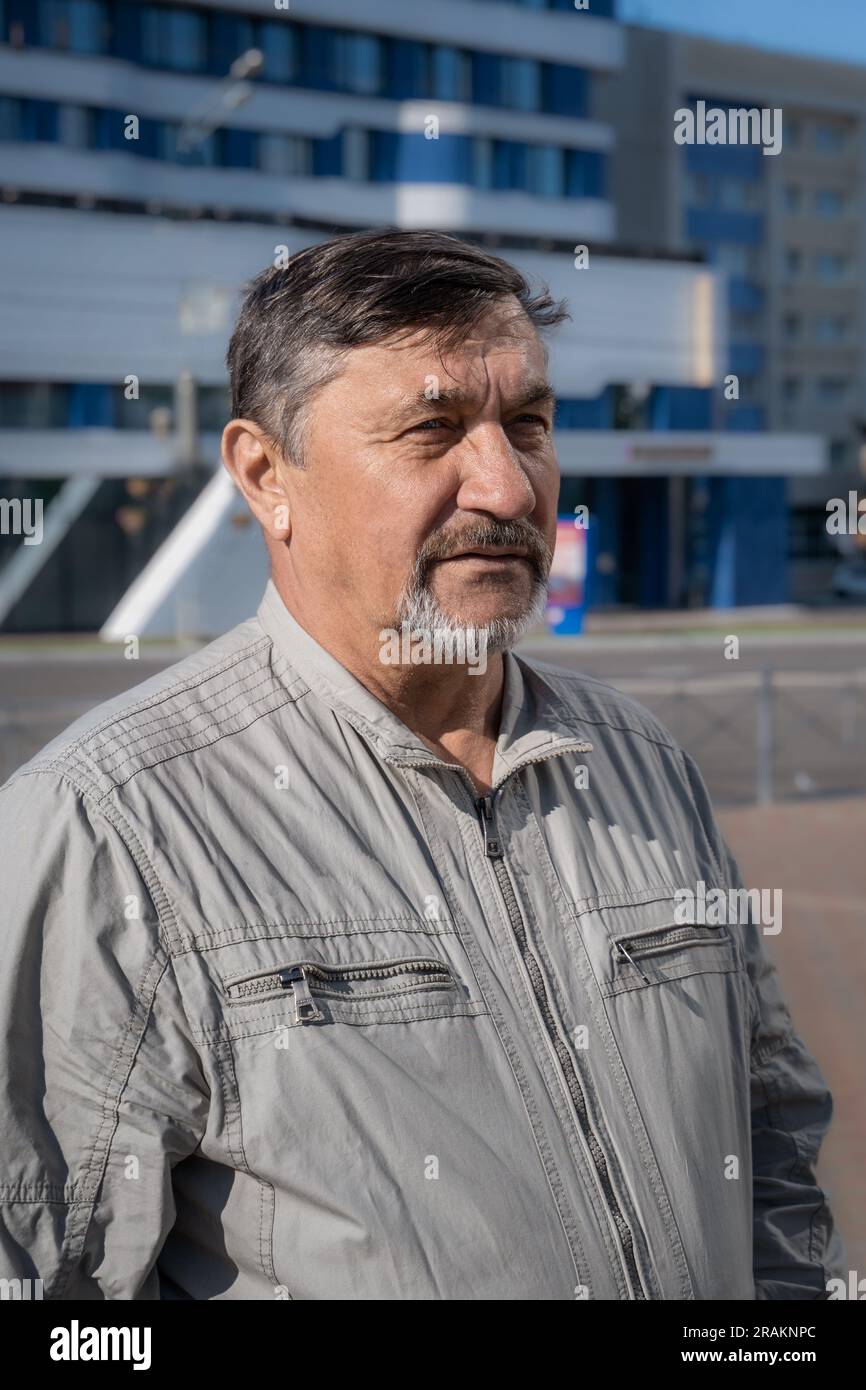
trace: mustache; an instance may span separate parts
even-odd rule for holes
[[[427,576],[430,567],[435,561],[447,559],[467,549],[490,547],[518,547],[526,551],[525,557],[538,578],[543,581],[547,579],[553,558],[552,550],[537,527],[523,518],[510,521],[479,522],[462,527],[458,532],[447,531],[436,533],[427,539],[420,549],[416,558],[415,573],[423,581]]]

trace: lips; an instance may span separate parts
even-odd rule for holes
[[[529,556],[523,551],[504,548],[491,548],[487,549],[471,550],[459,552],[445,558],[452,559],[476,558],[487,559],[520,559],[527,560]]]

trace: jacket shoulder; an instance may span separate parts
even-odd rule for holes
[[[258,718],[298,697],[305,688],[281,657],[274,654],[272,641],[255,617],[126,692],[98,705],[64,730],[7,779],[6,787],[32,773],[52,773],[71,782],[84,794],[99,800],[134,775],[163,761],[190,753],[246,728]]]
[[[680,754],[682,750],[667,728],[641,703],[610,684],[584,674],[521,656],[522,664],[553,693],[566,714],[583,724],[609,728],[612,732],[637,737],[662,746]]]

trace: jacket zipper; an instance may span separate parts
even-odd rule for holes
[[[324,987],[315,991],[324,995],[335,993],[327,989],[327,983],[375,978],[387,979],[409,974],[423,975],[422,987],[454,987],[454,978],[443,961],[420,958],[412,958],[407,960],[384,963],[371,962],[352,966],[328,966],[313,962],[299,962],[279,970],[235,982],[230,988],[235,990],[234,999],[247,998],[279,989],[292,990],[295,1006],[295,1023],[321,1020],[324,1016],[314,999],[309,981],[321,982]]]
[[[571,1057],[553,1013],[542,973],[537,959],[529,945],[522,916],[505,861],[501,842],[496,826],[493,794],[475,799],[484,838],[485,851],[497,880],[511,925],[540,1011],[564,1075],[584,1139],[591,1155],[607,1206],[620,1238],[626,1275],[636,1301],[645,1299],[635,1254],[633,1233],[620,1207],[611,1182],[607,1161],[590,1124],[585,1097]]]

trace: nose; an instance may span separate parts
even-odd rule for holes
[[[461,476],[456,502],[461,510],[486,512],[502,519],[515,519],[529,516],[534,512],[537,500],[531,481],[500,425],[489,422],[473,430],[462,443]]]

